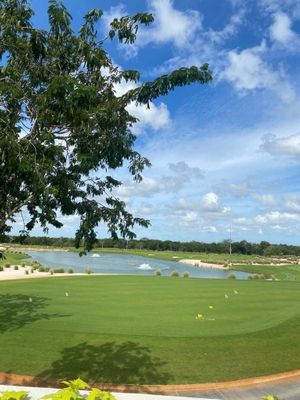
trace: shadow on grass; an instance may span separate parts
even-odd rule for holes
[[[69,315],[55,314],[50,314],[41,311],[49,305],[49,299],[45,297],[24,295],[18,294],[14,295],[10,294],[0,294],[0,334],[3,333],[21,328],[26,325],[42,319],[47,320],[54,318],[65,317]]]
[[[39,376],[45,378],[53,378],[68,379],[76,377],[80,377],[91,383],[135,384],[164,384],[168,383],[172,376],[162,370],[166,363],[151,355],[151,351],[146,347],[131,341],[121,343],[109,342],[96,346],[85,343],[78,344],[77,346],[66,348],[62,351],[60,359],[53,362],[51,369],[42,372]]]

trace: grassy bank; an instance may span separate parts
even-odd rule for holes
[[[300,368],[300,320],[299,311],[300,291],[298,282],[239,281],[127,276],[93,276],[89,277],[73,277],[20,281],[0,282],[0,370],[20,374],[30,374],[58,378],[79,376],[88,380],[121,383],[175,383],[221,381],[280,372]]]
[[[26,259],[29,257],[25,254],[13,253],[9,252],[7,253],[5,253],[5,258],[1,259],[0,260],[0,266],[3,266],[8,263],[8,264],[15,265],[19,265],[24,262],[26,262]]]

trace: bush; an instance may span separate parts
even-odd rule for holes
[[[51,269],[50,272],[51,275],[55,274],[54,273],[53,269]]]
[[[11,267],[10,263],[5,263],[4,266],[6,268],[10,268]]]
[[[155,271],[155,275],[157,276],[161,276],[162,275],[161,270],[160,271],[159,269]]]
[[[65,272],[64,268],[56,268],[52,270],[54,271],[52,272],[57,273],[65,273]]]
[[[94,272],[88,267],[84,269],[86,270],[84,272],[87,274],[91,274]]]
[[[69,267],[71,268],[68,268],[67,272],[70,274],[73,274],[74,272],[73,268]]]
[[[172,271],[171,276],[172,277],[179,277],[179,275],[178,271]]]
[[[0,266],[0,272],[3,271],[3,266]]]
[[[34,272],[34,268],[31,268],[30,272],[33,274]]]
[[[18,270],[19,268],[16,264],[14,267],[14,270]]]
[[[236,280],[237,279],[235,274],[233,273],[229,274],[226,278],[232,280]]]
[[[26,266],[25,262],[24,264],[23,262],[21,265],[22,268],[25,268]]]
[[[38,268],[38,272],[46,272],[46,271],[45,267],[41,266]]]
[[[25,275],[29,275],[29,271],[27,270],[25,270]]]
[[[183,278],[189,278],[189,272],[185,271],[183,274]]]

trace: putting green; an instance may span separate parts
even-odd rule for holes
[[[117,383],[187,383],[230,380],[285,371],[300,368],[300,344],[298,339],[300,332],[300,284],[296,282],[239,281],[127,276],[101,276],[73,277],[69,277],[0,282],[0,371],[56,378],[80,377],[88,380]]]

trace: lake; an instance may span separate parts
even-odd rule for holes
[[[84,272],[85,268],[91,268],[94,273],[109,274],[123,274],[146,275],[154,275],[157,268],[161,271],[163,276],[169,276],[173,271],[177,271],[181,274],[186,271],[189,272],[190,277],[196,278],[225,279],[230,273],[234,273],[238,279],[247,279],[250,274],[243,272],[217,269],[205,267],[200,268],[180,263],[126,254],[90,253],[86,256],[80,257],[77,252],[41,251],[27,251],[26,253],[31,256],[33,260],[35,260],[48,267],[62,267],[66,269],[70,267],[76,272]]]

